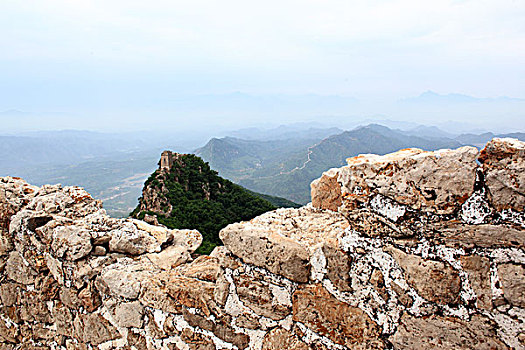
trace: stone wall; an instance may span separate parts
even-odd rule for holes
[[[385,156],[365,155],[349,159],[347,167],[330,170],[312,184],[312,205],[297,209],[279,209],[246,222],[231,224],[220,232],[225,246],[216,248],[210,256],[190,256],[202,240],[197,231],[171,230],[136,220],[108,218],[100,204],[80,188],[53,186],[34,187],[16,178],[0,178],[0,349],[417,349],[524,349],[525,340],[525,235],[524,228],[525,144],[514,140],[495,140],[481,152],[471,147],[433,152],[411,149]]]

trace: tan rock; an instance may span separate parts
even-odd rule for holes
[[[142,335],[132,330],[131,329],[128,333],[127,340],[129,346],[132,346],[136,348],[134,349],[147,349],[147,345],[146,338]]]
[[[300,244],[288,238],[269,233],[267,229],[256,227],[248,227],[244,224],[238,223],[229,225],[220,232],[220,238],[232,253],[238,256],[247,263],[266,268],[272,272],[282,275],[294,281],[301,282],[307,282],[310,273],[309,258],[307,250]]]
[[[236,318],[235,323],[238,327],[240,327],[250,329],[257,329],[261,326],[257,318],[258,317],[253,316],[249,314],[241,314]]]
[[[73,261],[78,260],[88,255],[92,249],[90,232],[83,228],[76,226],[59,226],[53,230],[53,242],[51,246],[57,257],[64,257],[69,260]]]
[[[346,212],[345,216],[348,220],[352,229],[362,235],[368,237],[372,237],[376,238],[381,237],[392,237],[396,238],[413,236],[414,234],[409,228],[402,228],[389,221],[388,219],[374,213],[367,209],[357,209]]]
[[[509,225],[494,225],[490,224],[470,225],[461,224],[455,221],[446,221],[431,225],[429,224],[423,233],[428,239],[447,246],[455,248],[471,249],[476,247],[483,248],[508,248],[512,247],[525,249],[525,237],[523,231]]]
[[[106,255],[107,251],[105,250],[107,249],[102,246],[95,246],[93,249],[92,254],[96,256],[102,256]]]
[[[236,287],[237,295],[244,305],[253,310],[256,314],[276,320],[281,320],[291,313],[291,309],[290,296],[286,297],[287,291],[283,288],[269,283],[265,281],[259,276],[255,278],[247,275],[240,275],[238,276],[234,276],[234,282]],[[286,301],[288,301],[288,305],[285,304]],[[288,299],[288,300],[280,300],[282,299]]]
[[[458,272],[449,265],[440,261],[430,260],[426,260],[416,255],[411,254],[407,254],[400,250],[390,246],[384,249],[387,253],[391,254],[403,270],[407,281],[418,293],[422,297],[430,301],[445,304],[456,304],[459,300],[461,288],[461,281]]]
[[[503,264],[499,265],[497,269],[500,282],[504,293],[504,297],[512,304],[520,307],[525,309],[525,267],[522,265],[512,264]]]
[[[379,337],[380,331],[376,323],[362,310],[358,308],[350,306],[338,300],[330,294],[320,285],[308,285],[298,288],[293,297],[293,320],[297,322],[302,322],[311,329],[316,332],[327,337],[337,344],[343,345],[353,349],[383,349],[385,346]]]
[[[408,293],[406,289],[401,288],[398,284],[392,281],[390,285],[392,289],[397,295],[399,301],[404,307],[409,308],[413,305],[413,300]]]
[[[216,246],[209,256],[210,257],[218,259],[218,264],[223,268],[228,268],[234,270],[240,267],[241,265],[240,261],[236,258],[233,255],[228,249],[227,247],[223,246]]]
[[[12,251],[9,255],[6,265],[5,270],[7,274],[8,278],[19,283],[24,284],[33,284],[37,274],[35,270],[22,258],[18,251]]]
[[[56,325],[56,330],[58,334],[64,335],[68,336],[71,335],[71,331],[73,323],[73,316],[69,309],[59,302],[55,304],[53,308],[52,313],[53,318]]]
[[[50,254],[46,253],[48,254],[45,254],[46,264],[54,278],[59,284],[63,284],[64,280],[62,268],[62,263],[60,260],[56,259]]]
[[[374,194],[380,194],[399,203],[409,206],[414,209],[420,209],[441,214],[450,214],[457,210],[466,199],[472,194],[475,180],[477,148],[472,147],[463,147],[456,150],[443,150],[431,152],[427,152],[417,149],[409,149],[400,151],[382,156],[367,154],[347,159],[348,165],[338,170],[337,182],[341,184],[341,190],[344,206],[348,209],[355,209],[362,203],[368,202]],[[325,204],[317,207],[324,209],[336,206],[336,203],[330,205],[325,199],[317,201],[313,197],[312,202]]]
[[[133,255],[139,255],[148,252],[158,252],[161,250],[161,246],[154,236],[147,232],[135,228],[135,226],[132,228],[128,227],[118,229],[111,232],[111,238],[109,242],[109,252],[116,252]]]
[[[352,259],[339,247],[329,243],[322,246],[323,253],[326,259],[326,276],[340,291],[350,291],[351,289],[350,282],[351,284],[350,273]]]
[[[259,266],[297,282],[306,282],[310,274],[309,259],[313,248],[318,244],[327,242],[337,246],[337,238],[344,234],[344,230],[348,227],[348,223],[341,214],[329,212],[322,212],[309,208],[304,207],[297,209],[279,209],[275,211],[266,213],[247,222],[231,224],[220,232],[220,237],[230,252],[241,258],[245,262]]]
[[[142,289],[139,299],[142,304],[149,307],[171,313],[180,313],[182,305],[168,294],[168,276],[161,273],[149,279],[142,281],[141,285]]]
[[[88,342],[96,346],[107,341],[119,338],[121,336],[116,329],[105,318],[98,314],[78,314],[74,321],[74,333],[76,337],[84,342]]]
[[[167,285],[168,295],[179,304],[187,307],[200,309],[207,316],[211,315],[211,310],[215,307],[214,294],[215,285],[213,283],[185,277],[171,277]]]
[[[0,299],[1,303],[5,306],[12,306],[20,303],[21,293],[21,287],[18,283],[5,282],[0,283]]]
[[[488,188],[489,196],[491,203],[497,210],[508,209],[513,209],[519,211],[523,211],[525,204],[525,143],[516,139],[506,138],[495,138],[487,144],[480,154],[478,159],[483,165],[483,171],[485,175],[485,183]]]
[[[120,303],[115,306],[114,312],[114,316],[117,323],[120,327],[124,327],[128,328],[130,327],[141,328],[143,322],[144,308],[139,301],[134,301],[132,302],[125,303]]]
[[[317,208],[328,209],[328,210],[337,211],[342,204],[342,200],[341,185],[337,181],[339,174],[338,169],[334,168],[323,173],[321,177],[313,181],[310,186],[311,188],[311,193],[312,205]]]
[[[408,314],[404,314],[396,333],[389,338],[395,349],[477,349],[481,350],[504,349],[509,349],[497,336],[497,328],[494,322],[483,316],[479,315],[474,315],[469,323],[458,318],[435,316],[417,318]]]
[[[119,296],[130,299],[136,299],[139,295],[141,284],[139,278],[133,272],[128,270],[123,267],[119,268],[115,266],[115,268],[107,268],[105,272],[103,272],[99,278],[102,283],[108,287],[111,294]]]
[[[9,325],[2,321],[1,323],[0,321],[0,346],[2,346],[4,342],[11,343],[18,343],[17,338],[19,334],[19,329],[17,326],[13,325]],[[6,349],[10,349],[8,348],[6,347]]]
[[[181,339],[188,345],[190,350],[214,350],[216,349],[215,345],[211,339],[211,338],[201,334],[194,332],[187,328],[182,331],[181,335]]]
[[[73,309],[80,307],[81,303],[80,299],[78,297],[77,291],[71,288],[68,288],[62,287],[59,292],[60,301],[66,306]]]
[[[189,252],[195,251],[202,243],[202,235],[196,230],[190,230],[184,229],[172,230],[156,225],[152,225],[140,220],[133,219],[129,219],[138,229],[150,233],[161,244],[168,242],[172,242],[173,245],[186,247]]]
[[[20,316],[22,320],[29,322],[52,323],[52,316],[47,304],[46,301],[49,301],[55,295],[47,295],[41,290],[37,290],[25,293],[21,301],[20,310]]]
[[[266,334],[264,338],[263,343],[262,350],[281,350],[283,349],[306,350],[310,349],[308,345],[300,340],[292,333],[282,328],[276,328]]]
[[[183,275],[187,277],[194,278],[207,281],[216,281],[218,276],[220,272],[219,259],[214,257],[208,256],[203,255],[198,257],[192,262],[181,267],[178,271]]]
[[[461,257],[461,262],[463,269],[467,272],[470,283],[477,297],[477,307],[487,310],[492,310],[492,292],[490,278],[490,259],[476,255]]]
[[[215,285],[214,298],[217,303],[222,306],[224,306],[227,300],[229,293],[230,283],[223,272],[221,272],[218,276],[217,280],[215,281]]]
[[[78,297],[83,306],[87,312],[92,312],[96,310],[102,303],[101,298],[98,292],[94,287],[93,283],[89,283],[87,286],[78,293]]]
[[[187,309],[183,309],[183,314],[185,319],[190,326],[206,330],[211,332],[221,339],[236,346],[236,347],[240,349],[244,349],[248,346],[249,342],[249,337],[245,334],[236,332],[229,324],[220,320],[213,322],[200,315],[191,313]]]
[[[163,250],[159,253],[151,253],[146,255],[151,262],[160,268],[166,270],[170,270],[192,259],[186,247],[182,246],[169,246]]]
[[[379,294],[383,299],[384,301],[388,301],[388,295],[387,290],[385,284],[383,275],[380,269],[374,268],[370,277],[370,282],[374,288]]]

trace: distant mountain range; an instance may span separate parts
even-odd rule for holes
[[[501,102],[505,103],[512,102],[518,102],[520,103],[525,102],[525,99],[515,98],[504,96],[492,98],[479,98],[463,94],[456,93],[442,94],[437,93],[429,90],[416,97],[413,97],[402,99],[398,102],[405,103],[443,103],[447,104],[454,103],[486,103]]]
[[[421,127],[407,131],[395,130],[376,124],[371,124],[356,129],[335,134],[322,139],[303,139],[267,141],[247,140],[230,137],[210,140],[204,147],[198,149],[194,152],[201,157],[223,176],[251,190],[282,197],[304,204],[310,201],[310,182],[317,178],[327,169],[344,165],[347,158],[365,153],[384,154],[410,147],[415,147],[427,150],[434,150],[444,148],[457,148],[465,144],[474,145],[485,144],[487,135],[481,135],[477,138],[467,135],[457,138],[434,127]],[[523,138],[523,134],[516,133],[509,136]],[[504,137],[509,135],[496,135]]]
[[[174,134],[128,133],[112,134],[73,130],[37,132],[12,135],[0,135],[0,176],[19,176],[34,184],[58,183],[83,186],[95,197],[104,201],[104,206],[112,216],[125,217],[135,208],[143,184],[147,177],[157,166],[158,156],[163,149],[170,149],[187,154],[198,145],[208,143],[196,151],[221,175],[253,191],[286,198],[303,204],[309,201],[309,183],[325,170],[345,164],[345,159],[360,153],[385,153],[408,147],[431,149],[446,147],[451,148],[467,145],[483,146],[492,137],[512,137],[525,140],[524,133],[502,134],[491,133],[454,135],[445,132],[438,128],[418,125],[404,125],[402,130],[371,124],[347,131],[336,128],[327,128],[318,123],[303,123],[269,128],[250,128],[225,133],[228,137],[212,138],[205,134]],[[392,127],[403,127],[391,123]]]
[[[335,127],[329,128],[314,126],[314,123],[295,123],[297,124],[285,125],[280,125],[279,127],[267,129],[255,128],[248,128],[236,130],[229,133],[229,136],[242,139],[249,140],[272,141],[276,140],[299,139],[322,139],[335,134],[343,132],[344,130]]]

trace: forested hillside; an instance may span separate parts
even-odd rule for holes
[[[220,230],[230,223],[249,220],[263,213],[277,208],[272,203],[230,181],[218,176],[217,172],[211,169],[209,165],[200,158],[191,154],[175,155],[173,164],[170,169],[160,168],[153,173],[144,184],[143,193],[138,206],[130,215],[142,219],[149,215],[155,216],[158,222],[170,228],[187,229],[197,229],[203,236],[203,243],[197,252],[202,253],[208,253],[217,245],[221,244],[218,234]],[[295,204],[280,198],[280,204]],[[267,197],[267,199],[276,200],[275,198]]]

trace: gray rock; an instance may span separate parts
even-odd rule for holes
[[[132,228],[126,227],[123,229],[118,229],[111,232],[111,238],[109,242],[109,248],[110,252],[116,252],[134,255],[138,255],[147,252],[151,252],[160,251],[160,246],[155,238],[146,232],[139,230],[134,227]]]
[[[53,242],[51,246],[57,257],[64,257],[68,260],[73,261],[78,260],[88,255],[92,249],[90,232],[83,228],[76,226],[60,226],[55,228],[53,234]]]
[[[107,341],[119,338],[120,335],[114,326],[111,325],[105,318],[98,314],[78,314],[74,320],[74,334],[77,338],[82,340],[83,342],[90,343],[96,346]]]
[[[504,294],[505,298],[512,304],[520,307],[525,309],[525,268],[523,265],[513,264],[502,264],[497,267],[499,277]]]
[[[109,289],[110,293],[116,296],[119,296],[130,299],[137,299],[140,292],[141,284],[137,277],[131,272],[127,271],[123,268],[109,268],[101,274],[100,279]]]
[[[485,182],[489,191],[489,198],[493,206],[498,210],[507,209],[513,209],[519,211],[523,211],[525,204],[525,143],[516,139],[504,138],[505,139],[495,138],[487,144],[485,148],[480,153],[479,160],[483,165],[483,169],[485,176]]]
[[[133,301],[135,302],[121,303],[117,304],[114,310],[114,315],[115,319],[120,327],[130,327],[141,328],[143,322],[144,308],[139,301]]]
[[[474,315],[470,322],[451,317],[434,316],[417,318],[408,314],[404,314],[397,331],[390,339],[395,349],[477,349],[481,350],[504,349],[509,349],[498,337],[496,332],[497,328],[494,322],[481,315]]]
[[[434,212],[440,214],[449,214],[455,212],[472,193],[476,177],[476,165],[477,149],[473,147],[463,147],[456,150],[443,150],[431,152],[425,152],[419,149],[407,149],[383,156],[373,155],[360,155],[356,157],[347,159],[348,165],[337,170],[337,183],[341,184],[341,193],[343,205],[348,209],[355,209],[362,203],[368,202],[374,194],[380,194],[399,203],[409,206],[413,209]],[[312,203],[319,203],[316,207],[324,209],[333,208],[337,203],[331,205],[326,199],[318,200],[312,197]],[[329,178],[334,176],[335,170],[330,170],[324,177]],[[339,202],[338,196],[334,196],[334,200]],[[315,181],[312,186],[317,186]]]
[[[9,255],[5,269],[8,277],[12,280],[25,285],[34,283],[37,272],[30,266],[29,266],[28,262],[24,260],[18,251],[12,251]]]

